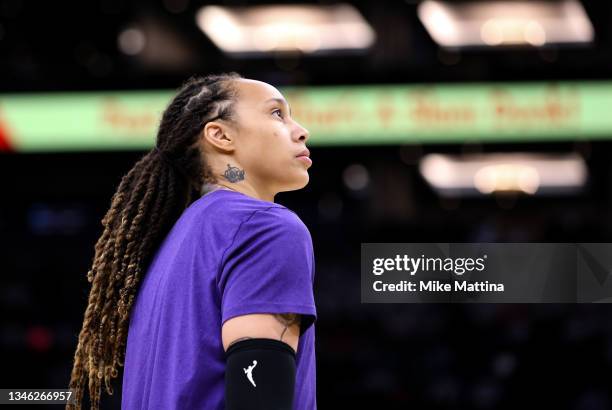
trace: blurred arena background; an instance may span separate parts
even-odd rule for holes
[[[311,130],[311,181],[305,190],[278,194],[276,201],[296,211],[312,232],[316,261],[318,405],[322,409],[508,409],[527,408],[591,410],[612,408],[612,309],[609,305],[513,304],[360,304],[359,245],[366,242],[612,242],[612,4],[608,1],[477,1],[293,2],[227,1],[216,3],[189,0],[54,2],[0,0],[0,171],[3,176],[0,206],[0,343],[2,388],[66,388],[89,287],[86,277],[103,216],[120,179],[154,142],[156,117],[173,91],[191,75],[232,70],[277,86],[287,96],[299,122]],[[104,408],[120,408],[120,377],[113,397],[103,399]]]

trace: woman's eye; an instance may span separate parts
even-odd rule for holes
[[[273,114],[277,113],[280,115],[278,116],[282,118],[282,111],[279,109],[277,109],[273,111]]]

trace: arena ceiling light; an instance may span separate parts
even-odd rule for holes
[[[549,155],[529,153],[493,153],[489,154],[454,155],[438,154],[429,154],[422,158],[419,165],[420,172],[426,181],[441,195],[450,197],[486,194],[501,192],[519,192],[527,194],[562,194],[573,193],[581,189],[586,182],[588,173],[586,165],[582,157],[576,153]]]
[[[294,5],[263,5],[244,7],[204,6],[197,12],[196,19],[198,26],[219,48],[228,53],[263,53],[278,51],[300,50],[305,53],[317,53],[344,50],[365,50],[375,42],[375,32],[356,9],[348,4],[319,5],[313,4]]]
[[[522,1],[454,2],[431,0],[426,0],[418,5],[418,16],[433,39],[440,45],[446,47],[525,45],[538,46],[555,43],[559,44],[570,43],[588,43],[593,41],[594,35],[593,26],[580,2],[576,0],[546,1]]]

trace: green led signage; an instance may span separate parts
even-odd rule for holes
[[[286,87],[280,89],[290,103],[294,118],[311,132],[309,146],[338,145],[434,143],[550,141],[612,138],[612,116],[608,111],[612,104],[612,82],[563,82],[559,83],[495,83],[448,85],[392,85],[315,87]],[[0,94],[0,149],[21,152],[43,151],[132,150],[150,149],[153,145],[161,114],[172,97],[172,91],[142,91],[138,92],[123,92],[20,94]]]

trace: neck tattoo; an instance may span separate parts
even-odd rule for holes
[[[225,171],[223,176],[229,181],[234,183],[245,179],[245,171],[237,167],[230,166],[230,164],[227,164],[227,168]]]

